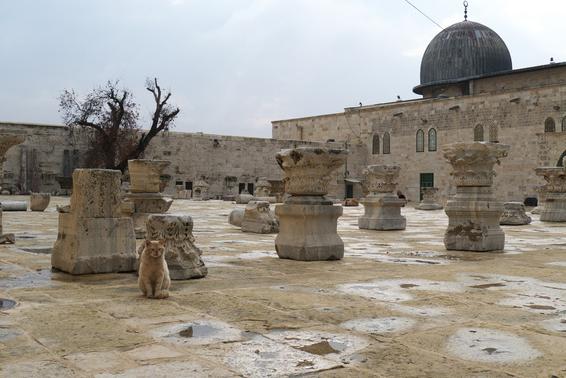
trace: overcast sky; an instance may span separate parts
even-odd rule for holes
[[[152,100],[143,87],[146,77],[157,76],[162,84],[173,92],[172,102],[182,109],[174,130],[235,135],[271,137],[271,120],[338,112],[349,106],[394,101],[399,94],[403,99],[416,98],[411,89],[418,84],[421,57],[427,45],[440,29],[402,0],[0,0],[0,121],[60,123],[57,97],[64,88],[74,89],[82,94],[110,79],[119,79],[123,85],[133,91],[147,120]],[[546,64],[552,55],[556,61],[566,61],[566,0],[469,0],[469,18],[492,28],[505,40],[512,56],[514,68]],[[410,0],[444,27],[463,20],[463,8],[461,0]]]

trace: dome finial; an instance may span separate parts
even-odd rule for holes
[[[467,12],[468,5],[468,1],[464,1],[463,4],[465,8],[465,21],[467,21],[468,15],[467,17],[468,10]]]

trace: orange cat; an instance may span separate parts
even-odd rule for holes
[[[140,249],[144,248],[140,256],[138,285],[140,289],[147,298],[163,299],[169,297],[169,289],[171,281],[169,275],[167,264],[165,260],[165,249],[163,240],[155,241],[145,240]]]

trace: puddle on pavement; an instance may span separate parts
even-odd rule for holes
[[[7,341],[11,339],[13,339],[22,335],[22,332],[18,330],[14,330],[14,329],[0,327],[0,341]]]
[[[334,354],[323,356],[306,352],[282,343],[271,340],[263,336],[255,336],[250,340],[240,343],[235,343],[229,351],[224,359],[227,365],[239,372],[244,376],[252,378],[281,376],[297,376],[311,373],[310,374],[339,367],[341,363],[325,358],[328,356],[333,356]]]
[[[52,248],[50,247],[23,247],[17,249],[27,252],[39,254],[51,254],[52,250]]]
[[[530,346],[528,342],[524,339],[515,335],[497,330],[477,328],[466,328],[458,330],[454,335],[449,337],[446,348],[449,353],[457,357],[472,361],[486,362],[491,363],[511,363],[526,362],[540,356],[540,352]]]
[[[555,318],[557,319],[552,319],[546,320],[541,322],[541,325],[546,329],[550,331],[564,333],[566,333],[566,318]]]
[[[158,328],[152,331],[153,336],[164,341],[178,344],[189,345],[203,345],[224,342],[230,342],[242,340],[243,336],[242,332],[238,329],[226,323],[215,320],[196,320],[188,323],[177,323]]]
[[[487,289],[493,287],[503,287],[507,285],[503,283],[488,283],[486,284],[482,284],[470,286],[471,288],[482,289]]]
[[[15,307],[17,303],[15,301],[8,299],[0,298],[0,310],[5,310],[10,309]]]
[[[353,319],[340,324],[341,327],[354,331],[371,334],[376,334],[400,332],[410,329],[416,324],[415,320],[409,318],[399,317],[386,317],[382,318],[369,318]]]

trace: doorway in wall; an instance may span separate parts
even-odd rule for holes
[[[354,187],[353,183],[348,183],[347,181],[345,189],[345,197],[346,199],[350,199],[354,197]]]
[[[420,190],[419,197],[422,202],[423,197],[422,190],[424,188],[430,187],[434,187],[434,174],[432,173],[421,173],[420,176]]]

